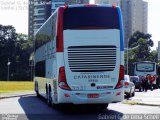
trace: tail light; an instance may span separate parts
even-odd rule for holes
[[[122,65],[120,65],[119,72],[119,79],[117,84],[115,88],[116,89],[123,87],[123,83],[122,85],[121,81],[124,80],[124,66]]]
[[[66,79],[65,70],[64,66],[62,67],[60,67],[59,72],[59,78],[58,83],[59,87],[65,90],[71,90],[67,83]]]
[[[124,82],[124,86],[128,86],[130,84],[128,82]]]

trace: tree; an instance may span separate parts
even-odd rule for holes
[[[15,57],[15,48],[16,36],[17,36],[15,28],[12,26],[4,26],[0,25],[0,59],[1,57],[0,62],[0,69],[1,67],[0,74],[0,78],[1,80],[5,80],[7,76],[7,66],[8,58],[10,58],[10,61],[13,61]]]
[[[10,80],[29,80],[30,78],[30,73],[29,75],[30,70],[29,63],[29,58],[32,51],[33,51],[32,46],[32,42],[29,38],[28,40],[28,36],[23,34],[17,34],[15,28],[12,26],[6,26],[0,25],[0,62],[0,80],[6,80],[7,76],[7,67],[8,57],[11,63],[10,68]]]
[[[151,34],[145,34],[141,32],[137,31],[130,37],[129,43],[129,47],[134,47],[138,45],[139,44],[138,41],[141,37],[142,38],[146,40],[148,45],[150,46],[148,47],[153,47],[154,44],[151,38],[152,37]]]
[[[152,61],[158,63],[158,52],[155,50],[154,50],[150,52],[148,59],[148,61]]]
[[[153,61],[153,57],[151,57],[155,55],[155,54],[153,55],[149,55],[151,54],[151,50],[150,48],[154,46],[152,45],[154,45],[152,40],[151,37],[153,37],[149,34],[145,34],[141,32],[138,31],[134,33],[131,37],[129,41],[129,48],[132,48],[138,46],[136,49],[130,50],[129,51],[129,74],[131,74],[133,69],[132,65],[134,62],[143,61]]]

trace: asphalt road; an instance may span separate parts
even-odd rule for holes
[[[57,120],[92,120],[113,119],[111,120],[126,119],[128,113],[129,114],[159,114],[159,119],[160,117],[160,107],[147,106],[133,105],[128,105],[120,103],[110,104],[108,108],[109,109],[103,110],[95,108],[97,107],[83,106],[74,106],[72,105],[62,106],[61,109],[57,109],[48,107],[45,100],[41,98],[37,98],[37,97],[33,95],[34,96],[14,97],[15,98],[1,99],[0,102],[0,120],[5,118],[6,117],[14,117],[18,119],[19,120],[52,120],[50,119]]]

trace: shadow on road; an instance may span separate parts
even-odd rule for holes
[[[65,105],[61,106],[57,109],[53,108],[47,106],[46,101],[46,100],[42,98],[38,98],[35,96],[23,96],[25,97],[20,97],[19,102],[25,113],[24,117],[25,116],[30,120],[99,120],[101,119],[106,120],[110,119],[115,120],[119,120],[123,117],[123,113],[122,113],[112,110],[105,109],[107,110],[98,109],[97,107],[95,107],[88,105]]]

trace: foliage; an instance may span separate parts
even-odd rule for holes
[[[21,34],[17,34],[15,28],[12,26],[4,26],[0,25],[0,62],[0,69],[1,67],[0,74],[0,79],[2,80],[6,80],[7,76],[8,68],[7,64],[9,59],[10,63],[11,61],[10,68],[10,80],[29,80],[30,78],[30,74],[29,57],[30,55],[33,50],[32,49],[32,42],[29,38],[29,41],[27,35]]]
[[[148,45],[151,47],[153,47],[154,44],[151,38],[152,37],[151,34],[147,34],[137,31],[131,36],[131,38],[129,40],[129,47],[131,48],[136,46],[139,45],[139,41],[138,43],[139,39],[141,39],[142,38],[146,40]]]
[[[158,61],[157,58],[157,51],[151,51],[151,47],[153,47],[153,45],[154,45],[152,40],[151,37],[152,37],[151,34],[145,34],[141,32],[138,31],[134,33],[129,40],[129,47],[130,51],[129,49],[128,54],[129,58],[128,59],[129,63],[128,67],[129,65],[129,74],[132,74],[133,72],[133,64],[134,62],[143,61],[153,61],[157,62]],[[125,53],[125,59],[126,61],[126,56],[127,56]],[[130,49],[133,48],[134,48],[135,46],[135,49]],[[139,47],[136,47],[137,46]]]

